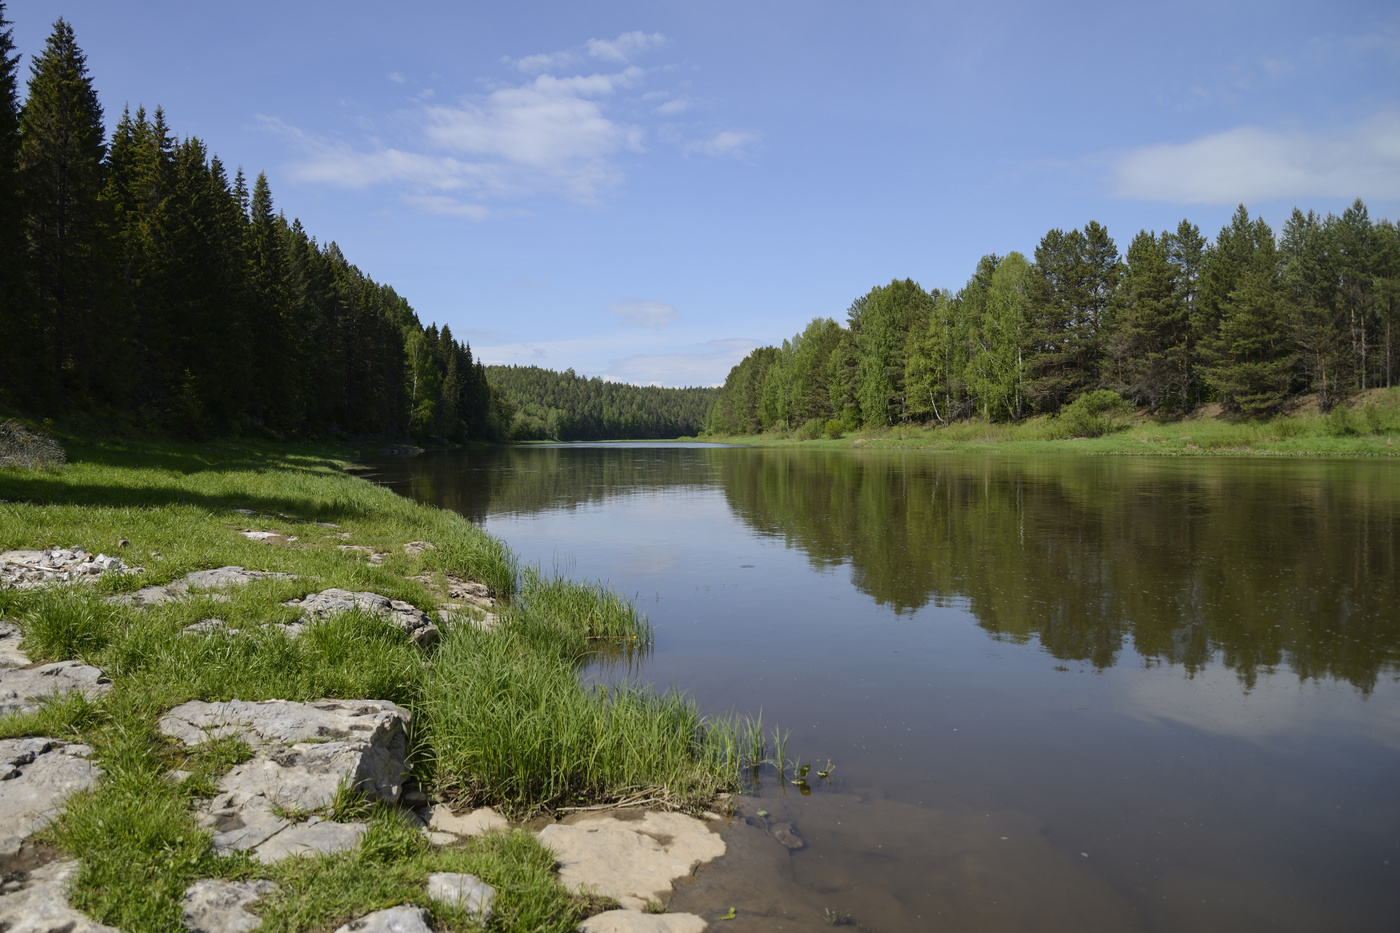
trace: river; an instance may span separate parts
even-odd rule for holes
[[[835,768],[806,795],[770,771],[725,831],[731,852],[678,890],[671,907],[715,918],[735,907],[723,930],[820,930],[1078,931],[1397,930],[1400,902],[1400,466],[1385,462],[1210,458],[1130,458],[605,444],[525,446],[433,454],[377,464],[374,479],[408,496],[456,510],[504,540],[524,559],[633,594],[656,628],[655,648],[637,667],[593,666],[587,677],[633,677],[692,693],[706,712],[757,715],[788,730],[786,757]],[[788,821],[806,845],[790,852],[764,829]]]

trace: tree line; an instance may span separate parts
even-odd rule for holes
[[[176,138],[162,111],[125,110],[108,140],[101,106],[70,24],[58,19],[41,54],[32,59],[25,100],[20,102],[19,58],[0,2],[0,334],[0,402],[31,412],[116,414],[144,427],[187,435],[249,431],[276,436],[306,434],[404,437],[458,441],[501,436],[503,407],[467,344],[454,338],[448,327],[423,326],[406,300],[350,263],[334,242],[321,243],[275,208],[266,176],[259,173],[250,189],[240,168],[231,179],[223,162],[195,137]]]
[[[1104,226],[1092,221],[1081,230],[1050,230],[1029,259],[1019,253],[984,256],[963,288],[926,290],[909,278],[876,287],[850,304],[844,325],[819,317],[782,346],[758,348],[730,372],[707,424],[713,434],[836,430],[914,422],[946,423],[975,416],[1004,422],[1055,412],[1092,392],[1111,392],[1144,409],[1169,417],[1214,401],[1227,412],[1254,417],[1272,416],[1300,395],[1314,394],[1324,412],[1357,391],[1394,385],[1400,366],[1400,224],[1373,220],[1359,199],[1338,216],[1294,209],[1279,235],[1242,205],[1211,243],[1186,219],[1173,231],[1140,231],[1122,256]]]
[[[577,375],[572,368],[561,373],[532,366],[487,366],[486,373],[491,386],[506,399],[510,414],[509,433],[513,439],[570,441],[626,438],[652,439],[694,436],[704,430],[711,406],[719,392],[713,388],[666,388],[619,383]]]

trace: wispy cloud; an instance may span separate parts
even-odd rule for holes
[[[1329,136],[1311,135],[1298,131],[1271,131],[1248,125],[1183,143],[1152,145],[1129,151],[1111,162],[1113,194],[1125,199],[1225,205],[1285,198],[1326,197],[1385,199],[1400,197],[1400,113],[1387,113],[1346,131]]]
[[[725,130],[708,138],[689,142],[684,145],[685,152],[699,152],[712,156],[744,156],[758,140],[757,135],[749,132]]]
[[[655,301],[634,301],[607,307],[609,311],[616,315],[625,325],[650,328],[664,327],[676,321],[680,317],[675,307]]]
[[[755,345],[751,340],[715,340],[706,342],[706,349],[687,352],[676,352],[640,354],[614,359],[610,362],[609,369],[621,380],[645,385],[654,384],[673,387],[697,385],[721,386],[730,369],[744,358]]]
[[[396,115],[395,122],[409,129],[388,143],[373,136],[361,144],[315,136],[272,117],[261,118],[266,128],[283,136],[299,155],[287,170],[297,181],[355,189],[377,186],[396,188],[403,201],[425,212],[479,220],[502,213],[500,201],[541,196],[561,197],[592,205],[624,181],[623,154],[646,152],[648,129],[617,114],[653,114],[631,120],[673,117],[691,106],[665,89],[643,89],[651,73],[633,61],[667,43],[665,35],[637,30],[609,39],[592,39],[571,49],[503,61],[520,73],[482,93],[449,102],[436,101],[426,89],[408,111]],[[719,157],[741,155],[758,139],[754,134],[728,130],[694,140],[673,123],[656,123],[662,142],[676,145],[685,153],[697,152]],[[403,73],[392,72],[388,80],[406,84]]]

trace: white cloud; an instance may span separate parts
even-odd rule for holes
[[[650,328],[663,327],[672,323],[679,319],[677,309],[669,305],[653,301],[636,301],[609,306],[608,310],[615,314],[627,325]]]
[[[757,134],[738,131],[721,131],[711,138],[688,143],[684,146],[687,152],[700,152],[713,156],[743,156],[747,148],[758,141]]]
[[[754,345],[749,341],[726,341],[707,341],[713,349],[700,351],[641,354],[611,360],[609,367],[621,380],[645,385],[654,384],[673,387],[705,385],[712,386],[722,385],[731,368],[743,359]]]
[[[633,31],[622,34],[612,41],[607,40],[589,39],[586,45],[590,56],[606,61],[619,62],[629,62],[634,55],[662,44],[666,41],[665,36],[659,33],[647,34],[641,31]]]
[[[1329,137],[1313,136],[1300,132],[1276,132],[1254,127],[1241,127],[1180,144],[1158,144],[1135,149],[1118,158],[1112,167],[1114,195],[1127,199],[1226,205],[1286,198],[1325,197],[1380,199],[1400,198],[1400,113],[1388,113],[1343,133]]]
[[[677,98],[666,102],[656,107],[654,112],[663,115],[674,115],[679,114],[691,109],[692,105],[689,101],[683,98]]]
[[[392,72],[387,75],[389,80],[395,83],[402,84],[406,81],[405,77],[399,72]]]

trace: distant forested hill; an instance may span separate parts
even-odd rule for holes
[[[643,387],[576,375],[572,369],[561,373],[536,367],[490,366],[485,371],[493,390],[502,395],[511,414],[509,435],[518,440],[575,440],[671,438],[696,435],[707,423],[710,407],[720,390],[713,388],[673,388]]]
[[[40,55],[32,57],[25,101],[20,105],[19,58],[0,2],[0,338],[0,403],[40,416],[85,412],[187,436],[243,430],[275,435],[318,434],[460,440],[499,437],[505,426],[482,367],[447,328],[424,327],[404,299],[354,266],[333,242],[319,242],[275,209],[267,179],[260,173],[249,192],[241,168],[232,177],[197,137],[176,138],[161,110],[124,112],[110,140],[106,139],[103,112],[71,27],[60,18]]]

